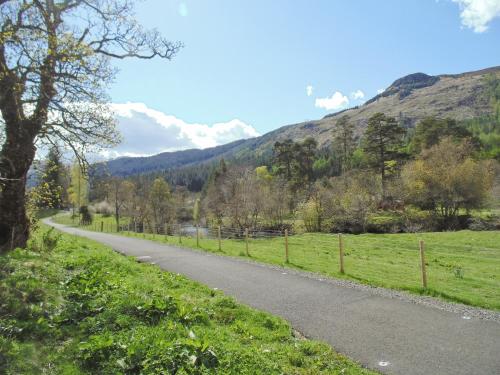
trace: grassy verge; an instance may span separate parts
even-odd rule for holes
[[[0,373],[5,374],[234,374],[368,374],[372,373],[333,351],[327,344],[293,337],[290,326],[283,320],[238,304],[233,299],[181,276],[161,271],[158,267],[139,263],[131,258],[124,257],[97,243],[72,236],[48,234],[47,228],[42,227],[26,250],[18,249],[0,257]]]
[[[289,264],[285,263],[284,238],[262,239],[251,239],[249,245],[250,257],[255,260],[320,273],[331,277],[351,279],[366,284],[409,291],[413,293],[431,295],[451,301],[492,309],[500,310],[500,231],[461,231],[411,234],[369,234],[344,236],[345,252],[345,274],[339,274],[338,243],[336,236],[325,234],[306,234],[289,237]],[[246,257],[245,241],[225,238],[222,242],[222,253],[226,255]],[[418,240],[425,240],[428,288],[424,290],[421,286],[420,263],[418,247]],[[138,234],[126,232],[121,234],[180,245],[177,237],[166,237],[162,235]],[[202,238],[199,249],[218,253],[218,240]],[[183,237],[182,246],[196,248],[196,239]],[[70,224],[68,217],[58,216],[57,221]],[[105,230],[112,230],[112,225],[105,225]],[[92,230],[93,225],[86,228]]]

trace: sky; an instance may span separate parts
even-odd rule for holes
[[[419,72],[430,74],[459,73],[500,65],[500,0],[252,0],[145,0],[137,3],[137,18],[146,28],[156,28],[171,41],[180,41],[185,45],[173,60],[127,60],[115,62],[119,72],[109,92],[125,142],[107,153],[108,157],[127,155],[145,155],[190,148],[206,148],[243,138],[254,137],[285,125],[322,118],[326,114],[363,103],[404,75]]]

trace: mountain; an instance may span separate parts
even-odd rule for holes
[[[397,79],[384,91],[360,106],[327,115],[319,120],[299,123],[282,127],[257,138],[237,141],[224,145],[202,150],[197,149],[163,153],[148,157],[129,157],[112,160],[106,163],[108,169],[111,174],[124,176],[150,172],[188,168],[205,164],[210,165],[222,158],[244,163],[258,164],[271,156],[273,144],[277,141],[282,141],[289,138],[296,141],[311,136],[317,140],[320,147],[329,146],[332,136],[331,131],[339,118],[347,114],[360,135],[366,127],[368,118],[378,111],[397,118],[406,127],[413,127],[419,121],[428,116],[449,117],[462,121],[490,115],[492,111],[488,79],[500,80],[500,66],[477,71],[458,74],[446,74],[433,76],[422,73],[416,73]]]
[[[193,149],[171,152],[166,152],[151,156],[143,157],[123,157],[109,161],[103,164],[111,175],[125,176],[164,170],[177,169],[182,167],[186,167],[202,163],[212,159],[219,159],[227,154],[233,154],[232,151],[242,146],[247,141],[243,140],[239,140],[224,145],[203,149]]]

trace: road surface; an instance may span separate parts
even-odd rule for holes
[[[213,288],[217,288],[234,297],[240,302],[285,318],[297,330],[307,337],[326,341],[339,352],[348,356],[365,366],[389,374],[422,375],[446,374],[455,375],[500,375],[500,323],[495,321],[472,318],[424,305],[378,295],[368,290],[346,287],[294,271],[177,247],[140,239],[83,230],[64,226],[47,220],[46,223],[66,232],[98,241],[123,254],[136,257],[141,261],[158,264],[164,270],[182,274]]]

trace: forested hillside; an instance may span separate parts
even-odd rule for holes
[[[495,95],[499,96],[500,66],[483,70],[453,75],[430,76],[422,73],[416,73],[398,79],[382,93],[367,101],[364,105],[325,116],[323,119],[285,126],[257,138],[242,140],[219,146],[202,150],[189,150],[163,153],[149,157],[126,157],[107,162],[104,167],[111,175],[126,176],[155,172],[165,175],[172,184],[190,185],[192,175],[204,182],[207,176],[206,168],[198,166],[214,166],[221,158],[239,164],[259,165],[268,163],[272,156],[272,149],[275,142],[289,139],[300,141],[312,136],[317,142],[319,149],[331,148],[332,130],[337,122],[343,115],[348,115],[357,137],[363,133],[369,117],[378,112],[394,117],[402,127],[412,129],[420,121],[427,117],[450,118],[474,128],[474,133],[487,143],[498,144],[498,130],[492,129],[490,118],[499,116],[498,109],[491,104]],[[198,190],[199,182],[194,182],[195,190]]]

